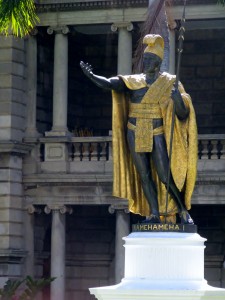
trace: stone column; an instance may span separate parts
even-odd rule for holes
[[[66,230],[65,225],[65,213],[67,212],[72,213],[72,210],[67,208],[66,206],[46,206],[45,211],[47,214],[52,212],[52,218],[51,241],[51,277],[57,277],[51,284],[51,300],[65,300],[65,246],[66,248],[65,241],[65,234]]]
[[[118,29],[118,54],[117,69],[117,73],[122,75],[131,74],[132,72],[132,36],[131,32],[133,28],[133,24],[131,23],[125,22],[123,23],[115,23],[111,26],[111,30],[115,33]]]
[[[49,27],[47,31],[50,35],[51,34],[55,33],[54,56],[54,63],[53,86],[53,125],[51,131],[44,134],[47,136],[64,136],[68,135],[67,122],[67,113],[68,91],[68,38],[67,33],[68,35],[69,30],[67,26],[62,27],[56,28]]]
[[[37,94],[37,43],[36,36],[38,32],[36,28],[35,30],[33,30],[27,41],[27,122],[25,136],[30,138],[30,137],[34,138],[39,136],[41,135],[37,132],[36,123],[36,108],[37,102],[36,104]]]
[[[123,238],[129,235],[130,231],[130,215],[128,209],[125,205],[117,206],[119,205],[111,205],[109,208],[109,212],[112,213],[116,212],[116,227],[115,248],[115,282],[116,284],[120,282],[124,276],[125,251]]]
[[[27,255],[25,261],[25,276],[30,275],[30,276],[34,276],[35,275],[34,270],[34,264],[35,266],[34,257],[34,214],[37,213],[39,214],[42,211],[33,205],[28,205],[26,209],[27,209],[27,214],[25,214],[24,226],[25,246],[25,251],[27,251]]]

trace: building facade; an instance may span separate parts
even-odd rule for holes
[[[52,289],[44,291],[43,299],[47,299],[51,293],[51,300],[75,299],[84,300],[93,299],[88,292],[89,287],[108,285],[119,282],[123,276],[124,251],[122,237],[129,235],[131,224],[142,219],[128,212],[126,199],[115,199],[112,195],[112,174],[111,125],[112,113],[111,94],[96,87],[84,76],[79,66],[81,60],[92,64],[95,73],[108,77],[118,74],[128,74],[132,72],[132,59],[140,34],[140,28],[147,16],[148,0],[87,0],[83,1],[71,0],[38,0],[37,7],[40,23],[28,38],[0,37],[0,251],[0,273],[1,286],[9,278],[18,278],[30,275],[37,277],[58,277],[52,284]],[[225,8],[211,0],[187,2],[185,42],[181,68],[181,80],[187,92],[191,95],[196,112],[199,135],[199,156],[197,181],[193,197],[192,215],[201,235],[207,238],[205,257],[205,276],[211,285],[225,287],[225,156],[224,151],[225,139]],[[177,32],[170,28],[170,72],[175,73]],[[175,0],[168,10],[173,20],[180,20],[183,9],[183,1]]]

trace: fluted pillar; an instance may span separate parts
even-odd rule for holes
[[[109,208],[109,212],[112,213],[116,212],[116,226],[115,247],[115,283],[119,283],[122,279],[124,275],[125,251],[123,238],[129,235],[130,231],[130,215],[127,207],[123,205],[120,206],[112,205]]]
[[[68,91],[68,35],[69,30],[67,26],[64,26],[59,28],[55,28],[49,27],[47,31],[50,35],[51,34],[55,33],[54,54],[54,63],[53,86],[53,125],[51,131],[44,134],[47,136],[64,136],[68,135],[67,122],[67,113]]]
[[[37,132],[36,123],[36,110],[37,102],[36,104],[37,98],[37,43],[36,36],[38,32],[35,28],[31,33],[27,41],[27,118],[26,131],[25,133],[26,137],[36,137],[41,135]]]
[[[56,278],[51,284],[51,300],[65,300],[65,246],[66,248],[65,241],[65,235],[66,231],[65,224],[65,213],[67,212],[72,213],[71,209],[64,206],[45,206],[45,212],[48,213],[52,212],[52,218],[51,241],[51,276]]]
[[[124,23],[115,23],[111,26],[111,30],[115,33],[118,29],[118,54],[117,69],[117,73],[122,75],[131,74],[132,70],[132,34],[131,32],[133,28],[133,24],[131,23],[126,22]]]

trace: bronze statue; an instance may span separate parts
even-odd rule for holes
[[[129,210],[147,217],[149,223],[160,223],[165,215],[172,216],[172,220],[178,211],[182,224],[194,224],[188,211],[191,205],[191,197],[195,184],[197,164],[197,131],[194,111],[190,97],[185,91],[180,82],[178,90],[173,87],[176,77],[165,72],[160,73],[160,67],[162,62],[164,49],[164,42],[161,36],[149,34],[144,37],[143,43],[148,45],[144,50],[143,63],[144,69],[142,74],[130,75],[106,78],[93,74],[91,65],[81,61],[80,65],[85,75],[101,88],[112,90],[113,102],[113,153],[114,173],[113,196],[129,199]],[[166,203],[166,189],[169,164],[168,154],[172,113],[173,105],[175,105],[175,120],[173,140],[173,151],[168,191],[169,195],[168,207]]]

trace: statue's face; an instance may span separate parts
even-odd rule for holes
[[[148,73],[153,73],[160,68],[161,63],[162,61],[160,57],[152,53],[146,52],[143,56],[143,69],[145,74]]]

